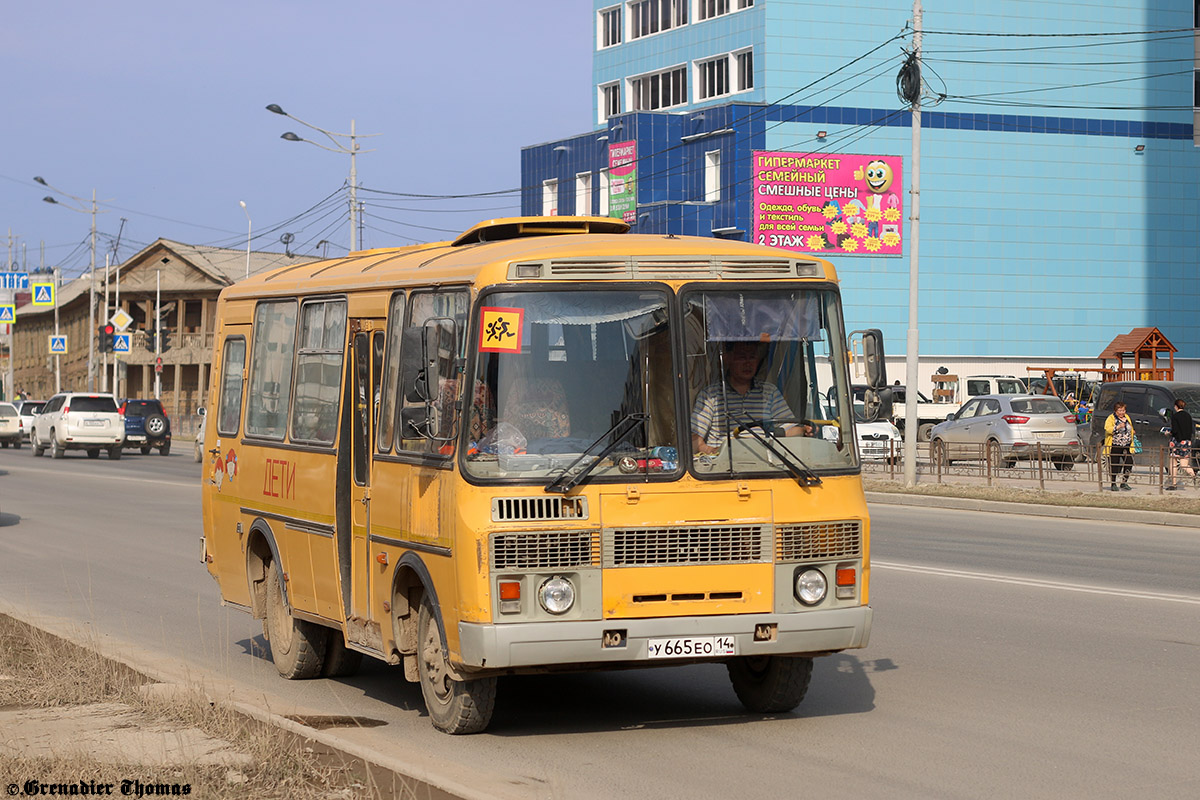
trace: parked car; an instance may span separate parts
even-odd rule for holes
[[[1070,470],[1081,450],[1074,415],[1059,398],[1049,396],[992,394],[973,398],[933,429],[930,447],[931,459],[946,466],[956,460],[987,460],[998,465],[1010,466],[1018,460],[1037,458],[1039,444],[1043,458],[1048,459],[1060,470]]]
[[[1124,402],[1135,432],[1142,444],[1142,454],[1134,457],[1135,463],[1159,463],[1160,449],[1167,446],[1170,436],[1163,428],[1168,428],[1176,399],[1184,399],[1187,409],[1194,419],[1200,419],[1200,384],[1174,381],[1130,381],[1101,383],[1087,428],[1088,437],[1085,443],[1093,454],[1104,441],[1105,435],[1104,427],[1106,419],[1112,414],[1118,401]]]
[[[196,410],[200,418],[194,444],[194,460],[198,463],[202,461],[204,446],[204,442],[206,419],[206,412],[204,408],[200,408]]]
[[[156,399],[127,399],[122,405],[120,411],[124,415],[125,435],[124,448],[138,447],[143,455],[147,455],[156,447],[163,456],[169,455],[171,443],[171,431],[169,419],[160,401]]]
[[[888,420],[866,421],[862,402],[854,402],[855,427],[860,460],[871,461],[883,460],[889,463],[896,463],[900,460],[902,448],[902,439],[899,429]]]
[[[53,395],[34,420],[31,439],[34,456],[41,456],[48,448],[53,458],[62,458],[68,449],[85,449],[89,458],[98,458],[101,450],[107,450],[110,460],[119,459],[125,436],[124,421],[114,397],[110,394],[79,392],[68,392]]]
[[[24,431],[23,422],[17,409],[13,404],[5,402],[0,404],[0,447],[7,448],[11,445],[19,449],[24,439]]]
[[[34,418],[40,413],[46,402],[43,400],[26,400],[20,404],[18,411],[23,424],[24,441],[30,441]]]

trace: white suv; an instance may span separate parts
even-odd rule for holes
[[[68,449],[85,449],[89,458],[98,458],[101,449],[106,449],[111,460],[119,459],[125,435],[125,424],[113,395],[81,392],[57,394],[47,401],[40,414],[34,418],[31,440],[34,456],[40,456],[48,448],[53,458],[62,458]]]

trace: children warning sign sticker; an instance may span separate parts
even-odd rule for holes
[[[481,307],[480,339],[479,348],[480,352],[501,353],[521,353],[522,328],[524,309],[500,307]]]

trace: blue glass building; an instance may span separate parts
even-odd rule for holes
[[[1115,336],[1141,326],[1157,326],[1178,348],[1181,359],[1200,359],[1198,236],[1200,232],[1200,163],[1194,138],[1196,41],[1193,5],[1152,0],[1113,3],[1108,0],[924,0],[920,182],[920,347],[923,359],[1032,364],[1073,359],[1089,364]],[[594,0],[593,86],[595,117],[586,133],[522,149],[523,214],[609,214],[609,144],[637,143],[635,231],[750,239],[754,222],[753,151],[903,156],[903,242],[909,242],[913,117],[897,96],[896,75],[912,43],[912,0],[883,0],[872,5],[781,0]],[[908,314],[909,249],[899,256],[832,253],[847,299],[847,328],[881,327],[893,355],[903,351]]]

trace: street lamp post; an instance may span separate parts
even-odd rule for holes
[[[95,391],[96,357],[95,328],[96,300],[95,275],[96,232],[96,213],[102,213],[97,209],[96,190],[93,189],[89,210],[87,200],[64,191],[53,186],[40,176],[34,176],[33,181],[78,203],[79,207],[64,204],[52,196],[45,196],[42,201],[82,213],[89,213],[91,217],[91,254],[89,270],[89,322],[88,337],[89,341],[88,362],[88,391]]]
[[[270,112],[284,116],[325,135],[333,145],[332,147],[303,138],[290,131],[283,133],[280,138],[295,142],[305,142],[329,151],[350,155],[349,198],[350,209],[349,214],[351,229],[350,248],[353,252],[358,249],[358,217],[356,155],[360,150],[357,140],[360,136],[374,136],[380,134],[356,134],[356,120],[351,120],[350,133],[336,133],[308,123],[286,112],[278,104],[270,104],[265,107]],[[340,140],[344,138],[349,140],[348,146]],[[371,150],[361,150],[361,152],[371,152]]]
[[[248,227],[246,253],[246,258],[245,277],[248,278],[250,270],[251,240],[252,222],[245,201],[238,201],[245,214],[247,219]]]

